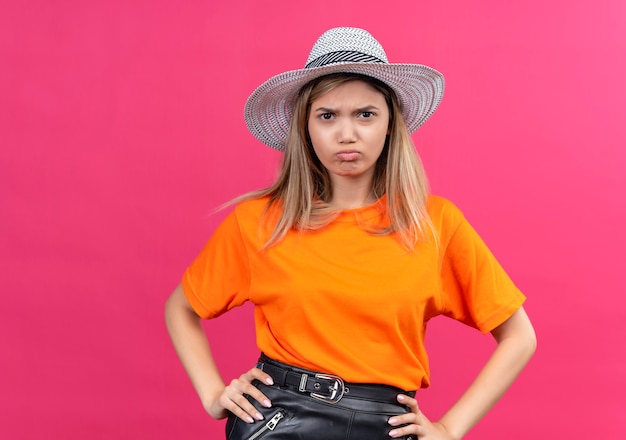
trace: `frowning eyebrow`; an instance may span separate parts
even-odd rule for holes
[[[368,105],[363,107],[355,109],[353,113],[369,112],[374,111],[379,109],[379,108],[373,105]],[[315,112],[328,113],[336,113],[337,111],[336,109],[325,107],[319,107],[314,110]]]

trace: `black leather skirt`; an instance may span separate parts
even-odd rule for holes
[[[266,408],[247,395],[248,399],[263,416],[264,420],[249,424],[230,413],[226,426],[226,440],[380,440],[390,440],[388,433],[394,428],[387,423],[391,417],[409,412],[407,407],[398,403],[395,396],[402,393],[413,397],[415,393],[384,385],[344,383],[340,377],[302,369],[278,362],[262,354],[257,366],[273,377],[274,385],[268,386],[258,381],[253,382],[272,402],[272,408]],[[403,440],[416,440],[417,436],[406,436]]]

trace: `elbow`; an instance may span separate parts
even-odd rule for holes
[[[168,320],[174,312],[176,308],[176,302],[177,304],[175,292],[173,292],[166,300],[164,304],[164,314],[166,322],[168,321]]]
[[[175,305],[173,300],[171,296],[165,301],[164,308],[164,318],[167,330],[171,330],[171,326],[173,318],[175,315]]]
[[[536,333],[533,327],[531,325],[528,334],[526,338],[526,346],[529,359],[533,356],[536,351],[537,347],[537,338]]]
[[[525,351],[529,359],[533,356],[536,351],[537,347],[537,336],[533,325],[529,318],[526,315],[526,319],[522,320],[521,323],[522,330],[521,334],[521,338]]]
[[[181,319],[198,318],[187,301],[183,291],[182,286],[179,285],[172,293],[165,302],[164,309],[164,316],[166,325],[168,329],[171,329],[172,325]]]
[[[492,333],[499,345],[505,341],[508,346],[513,347],[518,354],[520,360],[527,362],[534,354],[537,348],[537,338],[534,327],[524,310],[520,309],[506,321],[494,330]]]
[[[515,338],[515,344],[518,348],[518,352],[525,363],[529,361],[533,356],[536,351],[537,347],[537,337],[533,326],[529,321],[525,327],[524,325],[523,331],[519,332]]]

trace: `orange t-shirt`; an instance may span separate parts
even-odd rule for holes
[[[432,240],[419,243],[413,252],[406,251],[394,235],[376,236],[363,229],[363,223],[370,225],[386,221],[384,198],[372,205],[342,212],[331,224],[318,231],[290,231],[281,242],[265,250],[261,250],[273,227],[272,221],[262,221],[267,199],[250,200],[239,204],[218,227],[200,254],[183,275],[182,283],[187,299],[200,317],[213,318],[247,301],[255,304],[255,322],[258,348],[271,358],[307,369],[338,375],[348,382],[389,384],[407,390],[414,390],[429,385],[429,368],[424,339],[427,322],[436,315],[446,315],[487,333],[509,318],[526,299],[512,282],[475,231],[456,207],[446,199],[430,196],[427,209],[438,234],[438,245]]]

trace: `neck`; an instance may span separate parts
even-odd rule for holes
[[[352,179],[333,179],[333,185],[332,198],[329,203],[332,207],[343,210],[348,209],[356,209],[374,203],[376,200],[372,191],[372,183],[370,179],[366,180],[353,180]]]

